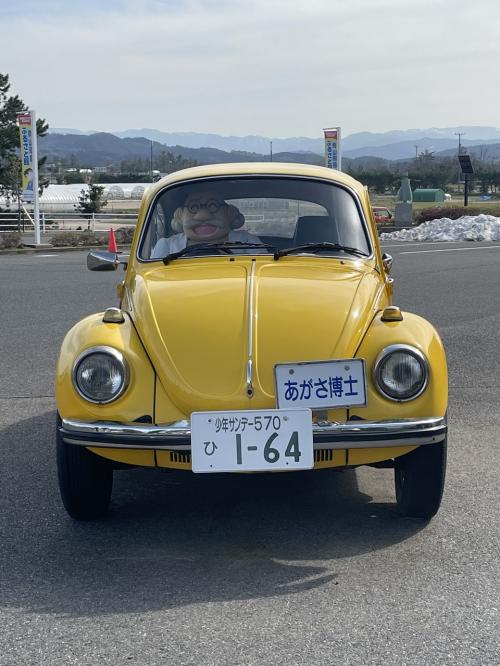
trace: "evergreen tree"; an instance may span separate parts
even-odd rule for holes
[[[20,145],[19,130],[17,123],[17,114],[29,111],[28,107],[18,95],[9,95],[10,86],[9,75],[0,73],[0,194],[5,195],[9,198],[16,198],[21,184],[21,169],[18,154]],[[36,130],[38,136],[45,136],[48,130],[48,125],[44,119],[37,119],[37,126]],[[38,161],[39,169],[46,160],[45,156]],[[44,187],[49,183],[40,179],[39,186]]]
[[[79,196],[78,202],[74,207],[79,213],[82,218],[90,219],[94,213],[98,213],[107,205],[107,201],[103,198],[104,187],[94,183],[90,183],[87,187],[82,189]]]

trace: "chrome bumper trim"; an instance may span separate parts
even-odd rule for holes
[[[442,441],[446,437],[447,427],[445,416],[424,418],[381,421],[365,421],[359,420],[342,423],[323,421],[312,424],[314,449],[375,448],[430,444]],[[190,422],[186,420],[163,425],[127,424],[112,422],[87,422],[71,419],[63,419],[59,431],[65,443],[94,447],[117,448],[123,449],[132,448],[136,449],[141,448],[177,451],[191,451],[191,437]]]

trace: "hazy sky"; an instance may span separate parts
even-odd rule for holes
[[[467,125],[500,125],[500,0],[219,0],[48,0],[0,1],[0,72],[10,74],[14,90],[54,127],[105,130],[149,127],[169,131],[213,132],[226,135],[319,136],[324,126],[341,125],[345,136],[354,132]]]

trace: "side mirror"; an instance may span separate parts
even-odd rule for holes
[[[120,264],[127,265],[129,258],[127,255],[119,257],[116,253],[105,251],[91,251],[87,257],[87,266],[90,271],[109,271],[116,270]]]
[[[383,266],[387,274],[391,272],[393,261],[393,257],[390,255],[386,253],[385,252],[382,256],[382,260]]]
[[[116,270],[118,266],[117,256],[116,253],[105,251],[91,251],[87,257],[87,266],[90,271],[107,271]]]

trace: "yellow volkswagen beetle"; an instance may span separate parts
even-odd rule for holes
[[[90,270],[112,270],[125,263],[125,280],[118,286],[120,305],[84,318],[67,333],[59,356],[56,375],[58,476],[62,498],[69,515],[77,519],[96,519],[107,512],[112,489],[113,468],[122,465],[183,469],[190,473],[298,472],[310,468],[351,468],[361,465],[394,468],[396,504],[401,514],[429,520],[440,507],[446,467],[447,368],[444,349],[436,330],[426,320],[392,305],[391,257],[381,253],[367,190],[347,175],[325,168],[298,164],[254,163],[198,167],[173,173],[148,189],[143,199],[129,257],[107,252],[91,252],[87,260]]]

